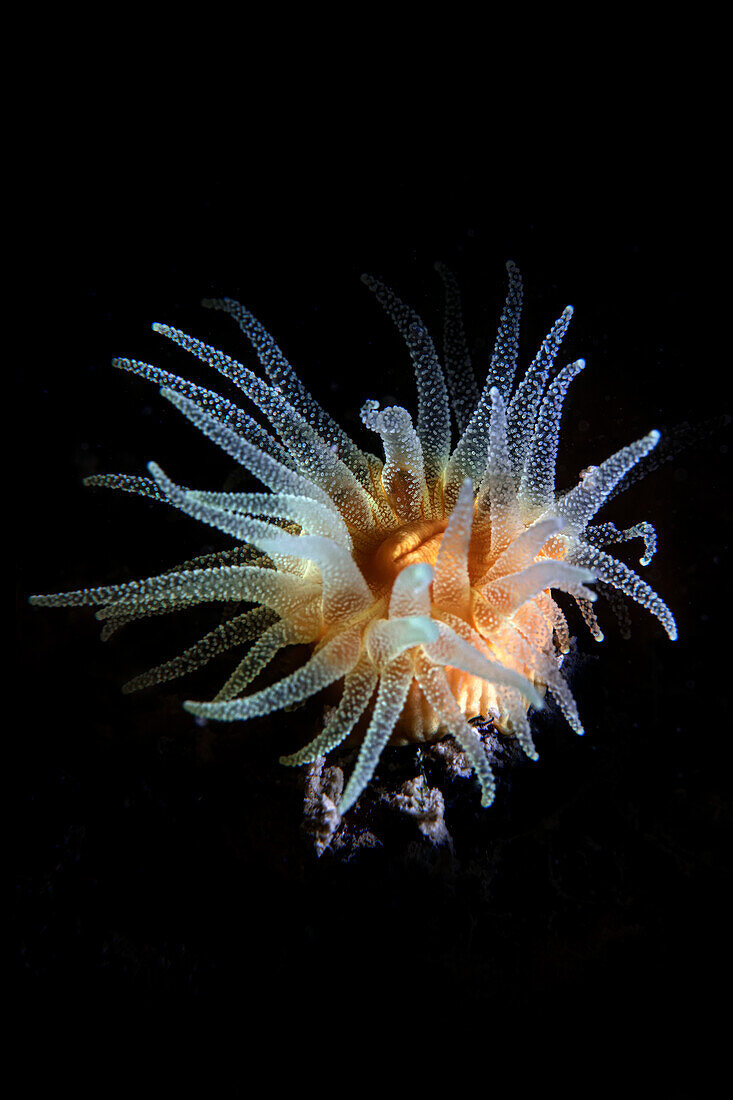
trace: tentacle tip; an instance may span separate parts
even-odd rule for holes
[[[653,429],[648,433],[648,437],[654,447],[655,447],[661,438],[661,434],[657,429]]]
[[[152,460],[147,463],[146,467],[148,471],[156,481],[160,481],[162,479],[167,480],[166,476],[160,466],[154,461]]]
[[[678,632],[676,626],[667,630],[668,636],[670,640],[674,641],[678,640]]]
[[[165,335],[168,330],[168,326],[160,322],[152,322],[151,328],[154,332]]]
[[[183,708],[186,712],[194,715],[198,717],[206,717],[206,712],[207,704],[190,700],[186,700],[183,704]]]
[[[183,395],[176,390],[168,386],[162,386],[159,391],[162,397],[178,407],[180,407],[181,401],[184,400]]]

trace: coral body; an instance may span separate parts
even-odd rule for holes
[[[186,709],[201,718],[228,721],[252,718],[295,704],[331,685],[341,685],[340,699],[311,743],[281,762],[292,765],[314,762],[357,731],[363,732],[358,758],[340,801],[341,814],[351,807],[369,782],[384,746],[454,735],[478,776],[484,806],[494,801],[494,780],[485,746],[468,719],[481,715],[536,759],[528,714],[550,691],[574,731],[583,732],[574,699],[559,670],[570,641],[566,618],[551,594],[554,589],[571,593],[597,641],[603,639],[592,608],[596,595],[587,585],[598,579],[649,609],[675,639],[675,621],[663,601],[638,575],[603,549],[608,544],[642,536],[647,564],[655,550],[655,530],[646,522],[624,531],[590,522],[630,469],[654,448],[660,435],[654,430],[583,473],[577,485],[565,493],[555,490],[555,467],[562,407],[569,385],[586,364],[580,359],[558,370],[553,364],[573,311],[565,308],[516,387],[522,285],[518,269],[510,262],[508,292],[485,385],[480,392],[470,369],[455,280],[439,265],[446,291],[445,374],[422,320],[378,280],[363,277],[408,344],[419,392],[417,422],[406,409],[367,400],[360,413],[365,427],[380,437],[385,459],[359,448],[307,391],[269,334],[247,310],[229,298],[204,303],[232,315],[254,348],[268,381],[216,349],[165,324],[153,328],[215,369],[243,392],[269,421],[269,430],[223,396],[149,364],[120,358],[114,365],[148,379],[196,426],[263,484],[270,492],[206,492],[177,485],[153,462],[147,478],[123,474],[94,476],[86,482],[131,491],[165,502],[235,538],[235,549],[195,560],[147,580],[31,598],[45,606],[97,605],[106,638],[125,621],[218,601],[250,604],[183,653],[130,682],[128,691],[181,675],[233,647],[252,643],[212,702],[186,702]],[[313,647],[309,659],[293,673],[248,695],[245,691],[281,648],[306,643]],[[451,404],[459,438],[452,446]]]

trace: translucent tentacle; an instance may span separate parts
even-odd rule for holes
[[[368,525],[372,515],[367,492],[349,468],[341,461],[336,452],[282,396],[275,388],[267,385],[246,367],[209,345],[167,325],[154,324],[153,328],[216,369],[241,389],[270,420],[286,447],[296,460],[300,470],[328,493],[336,503],[357,520]]]
[[[313,498],[330,508],[335,508],[334,503],[326,492],[311,480],[263,452],[233,432],[222,422],[207,413],[175,390],[164,388],[160,393],[179,409],[196,427],[241,465],[252,473],[264,484],[275,492],[284,491]]]
[[[143,496],[148,498],[164,502],[168,500],[165,495],[156,484],[153,479],[129,474],[117,473],[119,474],[89,475],[83,479],[83,484],[88,487],[100,487],[123,491]]]
[[[602,551],[583,543],[577,543],[568,558],[574,563],[592,569],[599,579],[622,591],[658,618],[672,641],[677,639],[677,626],[670,610],[658,594],[628,566]]]
[[[293,754],[279,758],[281,764],[293,766],[311,762],[335,748],[345,740],[365,710],[375,690],[378,678],[377,673],[368,655],[364,655],[352,671],[345,677],[343,694],[338,706],[329,716],[322,732],[308,744]]]
[[[436,562],[433,585],[433,599],[436,605],[452,607],[459,613],[468,614],[470,599],[470,584],[468,566],[468,558],[472,530],[474,510],[473,487],[470,479],[466,479],[460,491],[442,539]]]
[[[184,704],[186,710],[197,716],[224,721],[231,721],[261,716],[304,700],[341,678],[353,668],[358,659],[361,647],[361,631],[356,627],[338,634],[314,653],[306,664],[275,684],[242,699],[208,703],[188,701]]]
[[[199,502],[220,509],[256,518],[260,516],[271,516],[296,522],[305,532],[330,538],[345,549],[351,550],[353,546],[349,530],[339,514],[312,499],[291,494],[239,493],[215,493],[187,490],[188,495]]]
[[[207,664],[217,656],[235,646],[259,636],[263,628],[263,609],[257,608],[243,613],[222,623],[180,654],[131,679],[122,687],[123,693],[130,693],[173,679],[183,676]],[[266,627],[270,623],[269,613],[265,611],[264,623]]]
[[[435,642],[439,634],[439,624],[427,616],[407,616],[399,618],[386,620],[378,620],[372,623],[366,635],[366,647],[372,661],[377,668],[383,669],[408,649],[418,646]]]
[[[429,590],[433,577],[433,569],[428,563],[418,562],[404,568],[395,579],[392,589],[389,606],[389,619],[407,616],[429,616],[431,607],[430,594]]]
[[[534,524],[523,531],[506,549],[497,559],[492,567],[478,583],[482,584],[496,577],[519,572],[532,563],[550,538],[563,528],[563,520],[559,517],[549,517]]]
[[[346,433],[311,395],[268,331],[244,306],[230,298],[217,299],[205,299],[202,303],[205,307],[230,313],[252,345],[274,388],[281,389],[290,404],[297,409],[311,426],[331,447],[335,447],[339,457],[351,470],[365,488],[369,489],[370,479],[366,457]]]
[[[345,814],[355,803],[371,779],[382,751],[389,739],[404,706],[412,678],[412,666],[409,655],[404,654],[387,667],[381,676],[372,718],[361,746],[355,767],[343,793],[339,807],[341,814]]]
[[[517,366],[519,347],[519,327],[522,307],[523,289],[520,271],[512,261],[508,261],[506,267],[509,279],[509,286],[501,317],[485,389],[487,395],[495,385],[499,390],[505,403],[509,402]]]
[[[507,685],[515,688],[537,709],[541,709],[543,705],[542,700],[535,688],[527,678],[513,669],[485,657],[455,632],[444,622],[439,622],[439,638],[435,642],[424,646],[424,654],[433,663],[458,668],[490,683]]]
[[[645,546],[645,552],[639,560],[641,565],[649,565],[657,549],[657,533],[653,525],[647,522],[642,522],[624,530],[619,530],[611,521],[602,524],[588,527],[584,530],[583,538],[592,545],[601,548],[616,543],[621,543],[637,538],[643,538]]]
[[[385,285],[371,276],[363,275],[362,280],[375,294],[378,300],[395,324],[407,345],[414,366],[418,395],[417,434],[421,442],[424,458],[426,479],[429,489],[442,476],[450,451],[450,422],[447,392],[442,370],[432,341],[419,315],[407,306]]]
[[[113,367],[133,373],[162,387],[170,389],[180,394],[234,432],[246,438],[259,449],[283,464],[292,466],[293,460],[288,451],[248,414],[238,406],[220,395],[161,368],[135,360],[119,358],[112,360]]]
[[[188,490],[175,484],[156,463],[150,462],[147,467],[168,501],[181,511],[240,540],[248,542],[259,548],[259,539],[271,539],[276,532],[271,525],[266,522],[225,510],[203,502]]]
[[[577,594],[591,601],[595,600],[595,593],[584,587],[584,582],[595,580],[595,573],[578,565],[549,559],[532,564],[520,572],[502,577],[485,586],[480,593],[475,591],[474,616],[482,632],[486,634],[500,626],[502,619],[509,618],[529,600],[545,589],[555,588]]]
[[[498,388],[494,387],[490,392],[492,411],[489,432],[489,451],[486,472],[479,490],[477,509],[477,520],[490,523],[490,555],[492,559],[504,551],[523,528],[516,494],[507,438],[506,411],[503,399]]]
[[[447,384],[459,435],[464,432],[479,398],[479,391],[473,374],[468,346],[463,324],[460,294],[455,276],[442,263],[437,263],[435,267],[444,283],[445,293],[444,338],[444,361]]]
[[[495,792],[495,783],[487,752],[479,737],[469,724],[456,702],[443,669],[421,656],[416,661],[415,668],[417,681],[428,702],[440,717],[448,732],[454,736],[466,753],[479,781],[482,793],[481,804],[486,807],[490,806],[494,800]]]
[[[294,625],[279,620],[267,629],[255,642],[217,693],[213,701],[217,703],[232,699],[241,694],[256,677],[274,658],[279,651],[286,646],[312,640],[317,636],[317,624],[313,622],[310,630],[302,623]]]
[[[414,520],[425,514],[428,501],[422,446],[409,413],[404,408],[397,406],[388,407],[380,412],[378,402],[369,399],[361,409],[361,418],[365,426],[378,433],[382,439],[386,461],[381,474],[383,487],[400,520]]]
[[[292,549],[292,536],[269,523],[242,512],[235,511],[207,502],[206,497],[211,496],[230,502],[241,494],[204,494],[188,490],[173,483],[156,464],[151,462],[148,467],[169,502],[185,513],[236,538],[263,549],[262,540],[267,540],[268,552],[278,553],[273,544],[273,540],[289,540],[287,544]],[[313,500],[280,495],[271,497],[261,494],[251,494],[255,499],[260,496],[259,513],[283,515],[283,510],[297,517],[301,522],[348,553],[352,549],[348,531],[338,515]],[[288,551],[283,548],[279,553],[284,556]]]
[[[32,596],[29,601],[38,606],[51,606],[116,605],[126,611],[146,608],[151,600],[162,607],[184,603],[190,605],[207,601],[245,601],[258,602],[272,608],[278,613],[292,615],[293,605],[299,604],[317,592],[320,587],[289,575],[278,574],[273,570],[250,566],[224,566],[217,569],[204,569],[161,575],[121,584],[54,594]]]
[[[590,632],[595,641],[601,643],[604,639],[604,635],[601,629],[592,603],[580,596],[573,597]]]
[[[551,384],[543,400],[531,444],[526,459],[518,493],[519,500],[525,514],[534,514],[533,518],[553,503],[555,494],[555,474],[561,414],[566,394],[571,382],[585,368],[585,359],[580,359],[563,368]]]
[[[582,736],[584,732],[575,701],[569,688],[559,671],[554,657],[543,652],[533,645],[515,628],[512,632],[511,649],[504,649],[506,655],[521,662],[524,666],[532,669],[534,675],[540,679],[547,687],[567,721],[577,735]]]
[[[510,687],[502,691],[501,702],[501,726],[507,734],[516,738],[525,754],[529,759],[536,761],[539,757],[531,733],[531,728],[523,701],[519,693]]]
[[[258,539],[258,546],[267,553],[287,554],[314,562],[319,568],[323,581],[323,620],[330,625],[338,624],[371,606],[373,599],[370,591],[351,555],[331,540],[318,536],[294,536],[287,535],[272,539]]]
[[[609,494],[629,469],[654,448],[660,439],[660,433],[653,429],[647,435],[618,451],[607,459],[599,466],[588,469],[577,486],[558,500],[554,508],[566,521],[566,532],[570,534],[579,534],[602,506]]]
[[[513,470],[518,483],[523,471],[525,458],[535,429],[536,420],[545,386],[549,373],[573,314],[573,307],[568,305],[553,326],[516,390],[508,409],[507,420],[508,438]]]

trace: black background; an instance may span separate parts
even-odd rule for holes
[[[126,1015],[154,1006],[217,1009],[257,1017],[257,1031],[284,1042],[312,1027],[321,1049],[341,1026],[359,1051],[365,1022],[429,1068],[436,1033],[467,1042],[467,1029],[534,1042],[555,1029],[621,1050],[665,1043],[684,1026],[695,1064],[704,1065],[715,1028],[715,989],[725,980],[728,872],[724,838],[729,816],[723,624],[729,508],[722,469],[729,437],[724,430],[635,485],[603,514],[621,526],[647,518],[657,526],[661,548],[645,575],[676,613],[681,639],[672,644],[649,614],[632,608],[633,637],[623,642],[606,611],[606,642],[598,647],[574,620],[580,653],[571,681],[587,731],[580,741],[558,720],[539,728],[540,761],[504,775],[494,808],[482,812],[472,784],[446,816],[456,844],[453,862],[414,851],[406,834],[345,864],[327,854],[318,862],[301,843],[298,777],[278,767],[276,758],[313,735],[302,715],[220,731],[203,746],[180,701],[216,689],[218,671],[133,697],[119,694],[124,680],[196,639],[198,622],[152,621],[102,646],[92,612],[27,609],[27,595],[147,576],[226,540],[142,499],[82,489],[81,478],[94,471],[142,472],[151,457],[178,481],[208,488],[223,484],[230,465],[145,383],[108,367],[115,354],[145,359],[206,382],[199,367],[149,330],[153,319],[175,324],[252,363],[235,327],[197,305],[209,294],[238,297],[263,321],[320,401],[366,444],[356,413],[368,396],[415,406],[408,356],[359,276],[365,270],[385,279],[440,335],[441,289],[432,262],[446,261],[461,281],[477,376],[490,350],[504,293],[504,261],[519,263],[527,285],[522,355],[525,364],[567,301],[577,309],[562,355],[589,361],[565,405],[559,484],[647,431],[726,412],[713,383],[717,355],[708,325],[715,202],[700,181],[715,174],[708,147],[684,123],[626,134],[613,109],[566,141],[549,126],[523,136],[516,151],[470,127],[458,139],[441,116],[419,136],[409,124],[386,139],[377,107],[344,125],[307,112],[252,128],[251,116],[233,116],[223,144],[203,124],[186,139],[143,133],[143,119],[99,112],[58,129],[28,197],[26,264],[31,311],[18,363],[27,443],[18,454],[27,544],[19,556],[22,704],[13,737],[22,755],[13,816],[19,987],[31,1010]]]

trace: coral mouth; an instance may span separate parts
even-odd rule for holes
[[[417,520],[406,523],[378,544],[376,548],[365,554],[358,563],[364,578],[373,590],[391,586],[397,575],[407,566],[421,562],[435,565],[443,536],[449,521],[445,519]]]

